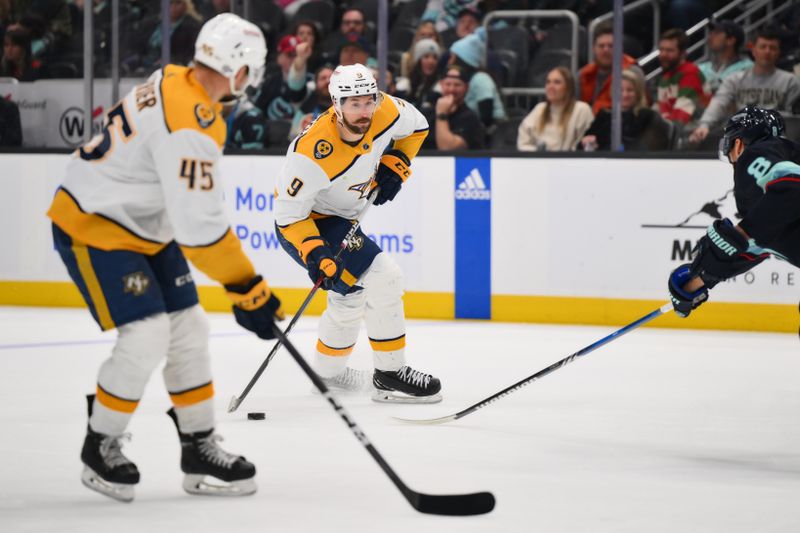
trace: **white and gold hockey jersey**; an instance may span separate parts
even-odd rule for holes
[[[221,105],[213,102],[195,76],[192,68],[169,65],[151,76],[146,83],[136,87],[108,112],[106,126],[102,132],[74,153],[68,165],[64,182],[55,197],[48,214],[55,224],[77,241],[102,250],[128,250],[153,256],[174,239],[191,262],[210,277],[223,284],[244,283],[255,275],[253,266],[230,228],[223,204],[223,188],[218,181],[217,168],[226,136],[226,125],[221,113]]]
[[[275,220],[282,234],[305,258],[304,242],[310,247],[318,245],[313,238],[320,236],[314,220],[333,215],[353,220],[364,206],[382,155],[389,148],[402,151],[410,160],[415,157],[427,135],[429,126],[425,118],[415,107],[401,99],[382,94],[381,103],[374,113],[371,127],[356,145],[343,142],[336,128],[336,116],[332,107],[322,114],[290,144],[285,162],[278,179],[275,192]]]

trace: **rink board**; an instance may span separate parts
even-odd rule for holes
[[[626,324],[666,302],[666,279],[670,270],[688,259],[689,250],[716,214],[734,217],[731,171],[726,164],[714,160],[546,158],[478,158],[420,157],[413,164],[414,175],[393,203],[370,210],[364,224],[364,231],[396,259],[405,273],[407,315],[411,317],[493,319],[507,321]],[[41,154],[0,154],[2,192],[0,199],[0,304],[64,306],[83,305],[52,245],[49,225],[44,216],[69,156]],[[309,284],[306,274],[276,244],[273,215],[273,189],[283,158],[272,156],[226,156],[220,170],[233,229],[257,267],[282,294],[289,310],[296,309],[307,293]],[[711,301],[688,321],[665,315],[652,325],[675,327],[796,331],[798,291],[794,267],[771,259],[753,271],[714,289]],[[225,310],[230,306],[221,289],[196,272],[204,305],[211,310]],[[308,311],[319,314],[325,303],[319,296]]]

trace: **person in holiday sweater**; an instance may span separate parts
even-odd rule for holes
[[[686,51],[688,39],[684,31],[680,29],[671,29],[666,31],[660,36],[659,45],[659,58],[663,72],[657,86],[657,109],[664,119],[685,124],[689,123],[697,112],[707,105],[708,99],[703,87],[705,79],[697,66],[686,59]]]

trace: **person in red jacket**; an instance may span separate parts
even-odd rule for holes
[[[613,59],[613,27],[609,24],[599,24],[594,35],[593,48],[594,62],[586,65],[578,71],[578,79],[580,88],[579,93],[580,99],[590,105],[595,116],[602,109],[611,107],[612,103],[611,92],[611,79]],[[636,65],[636,59],[623,53],[622,69],[632,69],[643,77],[641,69]]]
[[[657,89],[657,103],[659,112],[664,119],[685,124],[689,123],[695,115],[707,105],[709,99],[704,90],[704,77],[697,66],[686,59],[686,50],[688,43],[688,37],[682,29],[670,29],[661,34],[659,42],[659,58],[663,72],[658,82]]]

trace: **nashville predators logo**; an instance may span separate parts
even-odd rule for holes
[[[356,234],[349,239],[347,243],[347,247],[349,252],[354,252],[362,249],[364,244],[364,237]]]
[[[124,292],[133,294],[135,296],[141,296],[146,292],[150,285],[150,280],[143,272],[139,271],[123,277],[123,282]]]
[[[330,155],[333,151],[333,147],[331,143],[325,140],[320,140],[315,144],[314,151],[314,155],[315,159],[322,159]]]
[[[369,179],[361,183],[355,184],[348,188],[349,191],[359,192],[359,199],[367,198],[372,189],[373,177],[370,177]]]
[[[216,118],[216,114],[214,110],[202,104],[197,104],[194,109],[195,115],[198,122],[201,128],[207,128],[212,125]]]

